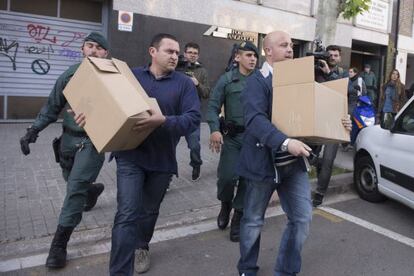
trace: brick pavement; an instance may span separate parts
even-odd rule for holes
[[[25,157],[20,151],[19,139],[24,133],[29,124],[0,124],[0,258],[47,250],[50,243],[50,236],[54,234],[56,227],[59,213],[65,194],[66,185],[61,175],[60,167],[54,160],[51,144],[54,137],[58,136],[61,131],[61,124],[56,123],[51,125],[40,133],[37,143],[31,145],[31,154]],[[189,152],[185,140],[181,140],[177,150],[179,177],[174,179],[161,207],[157,228],[172,227],[181,224],[214,218],[218,212],[219,204],[216,198],[216,171],[219,155],[211,153],[208,148],[208,142],[209,132],[207,124],[202,123],[201,132],[202,158],[204,162],[201,171],[201,179],[196,182],[191,182],[191,168],[189,164]],[[105,184],[105,190],[99,199],[95,208],[90,212],[85,213],[71,240],[72,244],[110,239],[110,231],[116,209],[116,182],[115,162],[105,162],[97,181]],[[345,158],[349,166],[351,158]],[[345,157],[338,153],[340,158]]]
[[[0,200],[1,204],[0,213],[0,243],[43,237],[53,234],[56,228],[60,208],[64,199],[66,186],[61,174],[60,166],[55,162],[50,142],[61,132],[61,125],[57,123],[51,125],[41,132],[36,143],[31,145],[31,154],[27,156],[21,154],[19,146],[19,139],[24,133],[29,124],[0,124]],[[191,168],[189,164],[189,151],[183,138],[180,143],[177,150],[177,155],[179,162],[179,178],[174,178],[170,190],[167,194],[160,212],[160,222],[165,222],[165,218],[188,211],[218,205],[215,195],[215,183],[218,155],[208,151],[208,126],[203,123],[202,132],[202,153],[203,163],[200,181],[191,182]],[[112,225],[116,205],[115,162],[105,162],[97,181],[105,184],[105,190],[93,211],[84,214],[81,224],[77,227],[77,231],[87,230]]]

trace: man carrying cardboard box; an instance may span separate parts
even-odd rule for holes
[[[50,268],[61,268],[65,266],[66,262],[66,250],[67,244],[74,229],[81,221],[83,211],[88,211],[94,207],[98,197],[104,189],[103,184],[92,184],[96,179],[103,164],[104,160],[104,154],[99,154],[83,129],[76,124],[72,116],[66,109],[63,114],[63,132],[61,138],[54,141],[54,146],[56,161],[60,163],[65,181],[67,181],[67,193],[61,211],[57,228],[50,249],[46,262],[46,266]],[[41,110],[31,127],[27,129],[27,133],[20,140],[22,153],[27,156],[30,152],[29,143],[35,143],[39,132],[58,119],[60,112],[66,108],[67,101],[63,94],[63,91],[66,85],[75,73],[80,63],[70,66],[57,80],[47,102]],[[84,56],[89,57],[106,58],[108,54],[108,43],[102,35],[93,31],[85,39],[81,49]]]
[[[258,269],[257,262],[260,244],[260,236],[266,208],[273,192],[277,190],[282,207],[287,215],[288,223],[282,237],[274,275],[295,275],[300,272],[301,262],[301,249],[308,234],[312,213],[309,181],[304,157],[308,157],[311,151],[311,147],[296,139],[289,138],[271,123],[272,101],[272,87],[273,63],[293,58],[292,42],[289,34],[281,31],[276,31],[267,35],[263,42],[266,60],[261,69],[255,71],[249,76],[241,97],[244,110],[245,130],[238,168],[238,174],[246,179],[246,191],[244,203],[244,213],[241,221],[240,244],[240,257],[238,268],[240,275],[249,276],[256,276]],[[342,120],[343,125],[349,130],[351,129],[351,120],[347,118]]]
[[[151,115],[148,119],[138,120],[134,128],[137,132],[149,128],[156,128],[145,141],[135,149],[117,152],[113,152],[117,163],[117,210],[112,231],[112,244],[110,262],[110,275],[134,275],[134,255],[135,257],[135,270],[139,273],[143,273],[149,270],[150,266],[149,243],[152,237],[159,212],[159,208],[169,184],[170,175],[177,173],[176,147],[181,137],[193,132],[200,125],[200,102],[198,98],[196,88],[191,79],[180,73],[174,71],[178,61],[179,49],[179,44],[174,36],[167,34],[157,34],[152,40],[149,50],[151,65],[133,69],[132,71],[148,95],[156,99],[163,114],[151,111]]]

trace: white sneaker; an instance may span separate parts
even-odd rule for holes
[[[149,250],[143,249],[137,249],[135,252],[135,265],[134,263],[135,270],[138,274],[142,274],[146,272],[150,269],[150,255]]]

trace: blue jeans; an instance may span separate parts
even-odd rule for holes
[[[191,133],[186,135],[185,138],[187,142],[188,147],[190,150],[190,166],[194,167],[198,167],[202,165],[201,155],[200,136],[200,126],[198,126],[198,127],[195,131]]]
[[[134,257],[136,248],[147,248],[152,237],[159,212],[160,205],[164,197],[169,181],[170,173],[164,173],[148,171],[127,160],[120,158],[116,158],[117,164],[117,210],[112,231],[112,244],[110,260],[110,275],[133,275],[134,271]]]
[[[240,252],[241,256],[238,265],[238,269],[240,274],[244,273],[248,276],[255,276],[259,268],[257,264],[260,246],[260,240],[261,230],[264,223],[264,215],[273,191],[277,190],[282,208],[287,215],[288,221],[287,226],[282,237],[274,271],[274,276],[291,275],[295,275],[300,272],[301,264],[301,251],[303,244],[307,237],[312,216],[312,211],[309,180],[307,174],[301,167],[298,161],[277,169],[281,178],[281,184],[271,183],[264,183],[247,180],[247,184],[244,205],[244,213],[241,222],[240,245]]]

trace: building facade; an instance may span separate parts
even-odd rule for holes
[[[315,38],[319,0],[293,0],[289,1],[269,0],[132,0],[38,0],[36,8],[23,0],[0,0],[0,115],[2,120],[32,119],[43,104],[57,76],[70,65],[81,60],[79,47],[84,35],[93,30],[98,30],[107,35],[110,44],[112,56],[125,61],[132,67],[149,63],[148,46],[153,35],[160,32],[171,33],[177,37],[182,48],[186,42],[197,42],[200,46],[200,60],[209,73],[211,87],[223,72],[229,58],[232,45],[241,40],[251,40],[261,49],[263,36],[273,30],[283,30],[290,33],[295,43],[295,57],[303,56],[310,48],[311,43]],[[350,21],[338,19],[335,43],[343,48],[343,65],[346,69],[351,66],[362,68],[363,64],[370,63],[374,72],[382,79],[386,70],[390,36],[392,32],[393,0],[371,0],[375,4],[374,9]],[[130,31],[121,26],[124,11],[133,13],[131,17],[127,16]],[[203,110],[208,102],[203,100]]]

